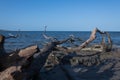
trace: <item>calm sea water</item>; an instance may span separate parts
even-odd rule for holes
[[[31,45],[37,44],[40,48],[47,42],[49,42],[48,40],[44,39],[44,37],[42,35],[43,32],[41,31],[19,31],[21,32],[13,31],[1,31],[0,34],[4,34],[2,35],[8,36],[8,34],[12,34],[14,35],[19,34],[19,37],[16,38],[6,39],[5,48],[7,51],[11,51],[16,49],[20,49]],[[88,39],[90,35],[91,32],[77,31],[48,31],[45,33],[49,36],[51,36],[57,38],[58,40],[62,40],[67,38],[70,36],[68,35],[73,35],[78,38],[80,38],[84,41]],[[119,46],[120,46],[120,32],[109,32],[113,41],[113,44]],[[101,35],[99,34],[97,34],[97,39],[91,43],[100,43],[101,37]],[[69,42],[66,43],[62,45],[69,46],[70,46],[74,45]],[[83,42],[81,41],[82,42],[78,41],[77,41],[73,44],[79,45],[79,44]]]

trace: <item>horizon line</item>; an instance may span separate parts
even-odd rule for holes
[[[19,31],[17,32],[24,31],[41,31],[43,30],[5,30],[1,29],[3,30],[0,29],[0,31]],[[65,33],[65,31],[70,32],[74,32],[72,31],[76,32],[80,32],[76,30],[71,31],[73,30],[47,30],[50,32],[55,31],[60,32],[64,31]],[[110,32],[120,32],[120,31],[114,30],[113,31],[109,30],[105,30],[105,31]],[[81,30],[79,31],[84,31],[89,32],[87,31],[91,32],[93,30]],[[102,29],[102,31],[103,31],[103,30]],[[43,32],[44,32],[45,31],[43,31]]]

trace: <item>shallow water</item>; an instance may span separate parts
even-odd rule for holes
[[[28,46],[31,45],[37,44],[40,48],[47,42],[49,42],[49,41],[44,39],[44,37],[42,35],[43,32],[41,31],[19,31],[21,32],[15,31],[1,31],[0,34],[2,34],[6,36],[8,36],[8,34],[12,34],[14,35],[19,34],[19,37],[16,38],[6,39],[5,48],[7,51],[11,51],[17,49],[23,48]],[[75,42],[74,44],[78,45],[87,39],[89,38],[90,34],[90,32],[86,31],[48,31],[45,33],[49,36],[51,36],[57,38],[59,40],[65,39],[69,37],[71,35],[73,35],[78,38],[81,38],[82,40],[81,42],[79,41]],[[120,32],[109,32],[110,34],[114,45],[120,46]],[[100,43],[101,37],[101,35],[99,34],[97,34],[97,39],[91,43]],[[72,44],[68,42],[66,44],[62,44],[66,46],[71,46]]]

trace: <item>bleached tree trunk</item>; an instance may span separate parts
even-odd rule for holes
[[[112,41],[110,37],[109,33],[100,31],[99,29],[95,28],[91,33],[90,37],[89,37],[89,39],[88,39],[77,47],[66,50],[66,52],[74,52],[74,51],[80,51],[82,48],[84,48],[90,43],[94,40],[96,39],[96,33],[98,32],[99,33],[101,34],[104,35],[104,34],[107,34],[108,37],[108,42],[110,44],[110,47],[109,47],[109,52],[111,49],[112,48]],[[103,37],[103,41],[102,40],[103,43],[102,46],[105,46],[105,41]],[[105,47],[105,50],[106,50],[106,47]],[[107,45],[106,46],[107,46]]]

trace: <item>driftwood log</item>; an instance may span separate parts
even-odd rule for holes
[[[97,32],[101,34],[106,34],[108,38],[108,43],[106,44],[104,39],[103,37],[102,43],[103,44],[99,45],[103,47],[103,51],[111,51],[112,47],[112,41],[110,36],[108,32],[103,32],[96,28],[91,32],[90,38],[89,36],[89,39],[88,39],[77,47],[73,48],[61,49],[68,53],[71,52],[75,52],[79,51],[77,52],[81,51],[81,49],[85,48],[88,44],[95,40],[97,36],[96,35]]]
[[[88,40],[87,40],[78,47],[77,48],[73,48],[74,51],[80,50],[88,45],[88,44],[94,40],[95,40],[96,36],[97,38],[96,34],[97,32],[101,34],[107,34],[108,36],[108,38],[109,44],[112,45],[112,43],[110,36],[107,32],[103,32],[96,28],[91,32],[91,34]],[[111,45],[110,50],[112,49],[112,46]],[[104,42],[103,42],[104,44],[106,43]],[[107,49],[106,47],[105,50]],[[102,46],[104,46],[103,44]],[[107,45],[106,44],[106,46],[107,46]]]
[[[34,55],[34,59],[29,68],[25,69],[26,71],[25,70],[26,74],[26,78],[25,76],[24,80],[28,80],[32,79],[33,80],[37,79],[41,68],[43,67],[47,59],[49,54],[55,49],[56,46],[57,48],[57,45],[64,43],[70,39],[70,38],[60,41],[57,41],[51,42],[44,46],[40,51],[40,52]]]
[[[22,67],[30,65],[29,61],[30,59],[38,50],[37,46],[30,46],[32,47],[28,47],[24,49],[19,50],[21,51],[16,51],[16,52],[6,55],[5,56],[0,58],[0,66],[1,64],[0,69],[1,67],[0,74],[0,80],[22,80],[24,76],[24,74],[22,74]]]
[[[112,42],[110,36],[107,32],[103,32],[96,28],[91,32],[91,34],[88,40],[87,40],[81,44],[77,47],[69,48],[65,48],[61,47],[61,48],[56,45],[58,45],[62,44],[72,39],[71,38],[71,37],[64,40],[60,41],[55,38],[49,37],[44,33],[43,32],[43,37],[44,35],[45,39],[49,39],[52,41],[48,43],[41,49],[37,49],[39,48],[37,46],[33,46],[17,51],[14,53],[9,54],[4,56],[0,58],[0,79],[2,80],[6,79],[13,80],[36,80],[36,78],[38,78],[39,73],[41,69],[44,65],[48,57],[51,52],[57,49],[58,50],[60,50],[66,53],[78,52],[79,50],[79,52],[84,48],[90,43],[94,40],[96,39],[96,33],[98,32],[103,35],[104,34],[106,34],[108,36],[108,44],[106,44],[105,45],[105,41],[103,37],[102,44],[100,45],[105,46],[105,51],[110,51],[112,48]],[[2,47],[1,51],[4,47],[4,41],[5,37],[3,36],[1,36],[2,40],[1,38],[1,43],[0,43]],[[107,45],[109,44],[111,46],[107,47]],[[46,32],[46,29],[45,30]]]
[[[69,40],[70,38],[66,39],[62,41],[58,41],[52,42],[49,43],[45,46],[39,51],[40,50],[36,47],[38,46],[32,46],[19,51],[17,51],[14,53],[12,53],[8,55],[2,56],[2,58],[0,60],[0,66],[1,70],[0,72],[0,76],[2,80],[6,79],[13,80],[28,80],[36,78],[36,76],[39,72],[41,68],[42,68],[45,63],[48,56],[54,49],[56,46],[57,45],[61,44]],[[7,76],[2,76],[5,75]],[[34,54],[34,58],[33,56]]]

